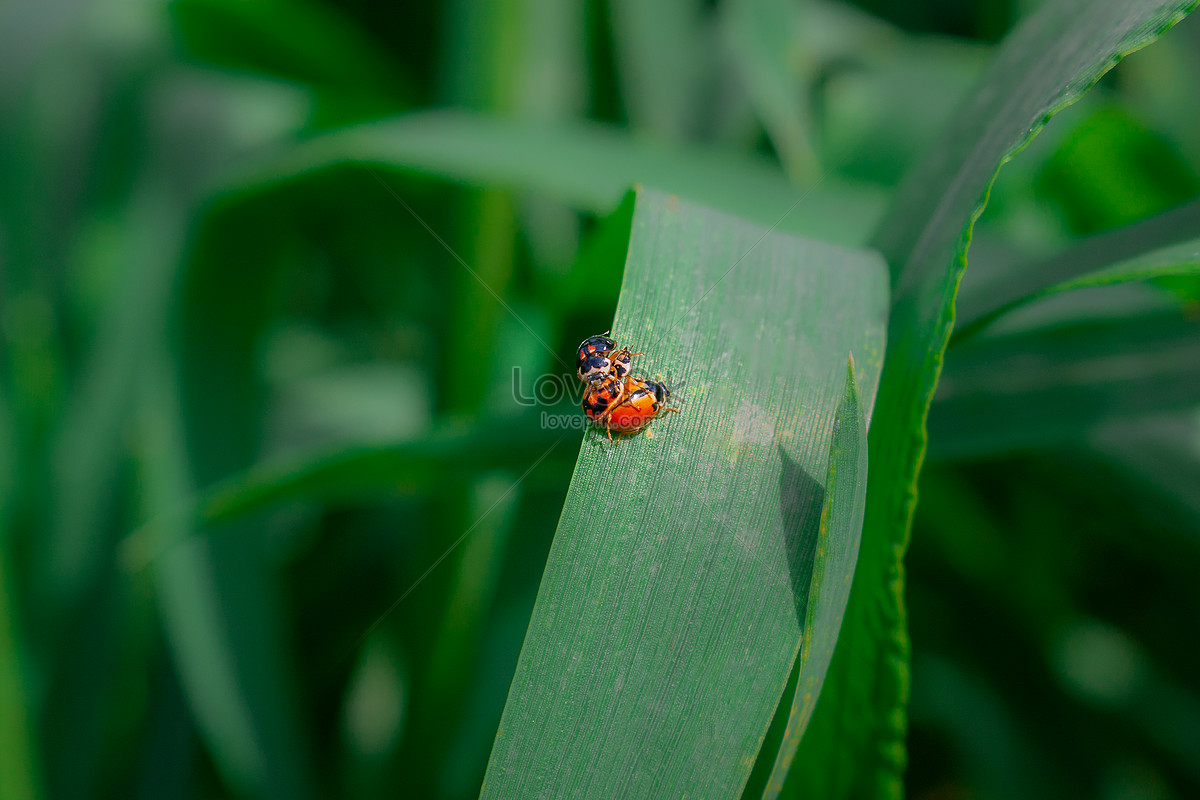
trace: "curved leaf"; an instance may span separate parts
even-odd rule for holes
[[[413,95],[389,54],[351,18],[327,4],[295,0],[246,3],[235,0],[177,0],[169,5],[175,36],[191,55],[208,63],[275,76],[340,92],[373,93],[382,98]]]
[[[952,341],[955,345],[978,332],[1006,313],[1043,297],[1075,289],[1147,280],[1158,277],[1198,274],[1200,268],[1200,210],[1200,202],[1194,202],[1120,230],[1092,237],[1065,252],[1029,267],[1005,272],[999,280],[964,291],[957,305],[957,322]]]
[[[546,195],[587,211],[607,213],[617,207],[630,185],[644,183],[781,230],[845,244],[862,243],[882,212],[882,196],[876,189],[827,178],[808,187],[795,187],[767,162],[686,146],[668,146],[639,140],[625,132],[598,124],[557,125],[499,118],[459,111],[440,110],[414,113],[351,127],[313,139],[264,166],[231,178],[225,187],[231,192],[268,190],[309,171],[352,162],[365,162],[464,182],[473,185],[498,185]]]
[[[154,520],[128,536],[121,546],[128,569],[142,569],[174,542],[163,530],[182,517],[190,520],[192,534],[290,500],[344,501],[420,490],[463,474],[477,475],[491,470],[533,461],[562,434],[539,425],[537,419],[503,420],[471,426],[449,426],[413,442],[343,449],[258,465],[207,488],[198,497],[159,520]]]
[[[1200,323],[1175,312],[1049,328],[973,340],[954,350],[954,359],[944,372],[929,416],[930,456],[949,459],[991,456],[1014,451],[1049,448],[1080,440],[1103,424],[1167,411],[1188,409],[1200,404]]]
[[[806,601],[806,615],[796,690],[782,742],[764,792],[764,798],[776,798],[783,789],[786,776],[813,711],[832,658],[848,597],[858,553],[865,504],[868,456],[866,444],[866,425],[859,399],[851,360],[848,369],[845,391],[835,418],[825,488],[825,494],[809,592]],[[842,580],[826,580],[827,573]]]
[[[916,497],[916,480],[925,451],[924,425],[954,320],[954,299],[964,267],[973,224],[981,213],[998,167],[1016,155],[1054,114],[1078,98],[1124,55],[1145,45],[1181,19],[1196,3],[1185,0],[1059,0],[1044,4],[1009,36],[965,105],[925,161],[908,176],[874,240],[890,262],[893,291],[888,347],[879,398],[881,416],[870,433],[870,487],[859,565],[833,668],[788,784],[799,797],[900,797],[905,764],[906,708],[909,689],[907,625],[903,603],[903,563]]]
[[[663,415],[646,434],[611,444],[602,432],[589,431],[569,491],[490,760],[483,797],[737,797],[746,781],[800,648],[825,488],[817,477],[829,471],[829,441],[846,380],[846,353],[854,353],[865,407],[871,406],[882,347],[886,275],[875,254],[850,251],[782,235],[656,192],[642,191],[638,198],[614,334],[621,343],[648,353],[634,364],[649,374],[662,372],[683,412]],[[846,542],[829,542],[840,551],[819,575],[829,611],[816,613],[821,641],[833,638],[834,589],[846,581],[853,563]]]

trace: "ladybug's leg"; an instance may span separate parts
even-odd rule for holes
[[[626,385],[623,383],[617,395],[608,405],[603,412],[598,418],[607,420],[612,411],[616,408],[621,405],[626,398],[628,394]]]
[[[660,411],[668,411],[677,413],[681,413],[681,410],[676,408],[661,408]]]

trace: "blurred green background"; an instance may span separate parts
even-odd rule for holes
[[[721,0],[454,0],[401,7],[374,0],[48,0],[0,7],[0,797],[475,797],[575,459],[574,437],[521,479],[552,440],[540,412],[572,412],[570,397],[530,409],[514,400],[514,366],[525,393],[585,336],[607,329],[615,306],[628,222],[617,209],[624,178],[674,181],[719,195],[729,170],[772,175],[853,195],[831,239],[862,241],[895,185],[948,118],[1000,38],[1037,3],[1015,0],[828,3]],[[1001,391],[976,403],[951,348],[944,377],[959,393],[936,402],[908,568],[913,655],[909,789],[911,798],[1183,798],[1200,796],[1200,374],[1200,288],[1192,278],[1082,292],[1028,309],[1023,323],[1055,337],[1092,324],[1124,342],[1122,320],[1165,305],[1191,316],[1164,378],[1158,345],[1091,353],[1102,378],[1125,382],[1081,423],[1068,406],[1060,424],[1025,425],[1022,402]],[[973,241],[963,296],[987,290],[987,277],[1191,200],[1200,192],[1200,20],[1192,19],[1120,65],[1003,171]],[[362,145],[336,134],[398,116],[397,155],[358,164]],[[544,142],[585,142],[557,154],[551,174],[531,168]],[[400,117],[440,106],[488,116]]]

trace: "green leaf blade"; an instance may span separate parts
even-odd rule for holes
[[[955,358],[943,376],[929,418],[930,456],[944,459],[977,458],[1084,442],[1089,434],[1112,423],[1194,408],[1200,401],[1200,324],[1172,308],[1161,312],[1124,319],[1047,327],[1000,336],[979,337],[954,350]]]
[[[797,749],[809,722],[831,661],[849,594],[859,548],[866,499],[868,458],[865,419],[859,399],[852,357],[848,365],[845,390],[835,418],[825,488],[825,495],[816,547],[813,576],[805,604],[806,615],[797,686],[784,736],[763,796],[772,799],[780,796]],[[825,574],[841,577],[840,581],[825,582]]]
[[[958,305],[954,344],[964,341],[1009,312],[1045,297],[1077,289],[1144,281],[1162,277],[1195,275],[1200,267],[1200,202],[1193,202],[1129,227],[1091,237],[1064,252],[1031,266],[1008,272],[997,280],[964,292]]]
[[[412,113],[349,127],[310,140],[269,163],[229,178],[224,189],[230,193],[270,191],[307,173],[345,163],[359,162],[462,182],[474,186],[499,186],[550,197],[585,211],[607,213],[615,209],[631,185],[644,183],[768,226],[778,225],[782,231],[855,246],[864,242],[883,209],[880,192],[870,187],[828,178],[802,189],[793,185],[770,163],[711,149],[681,145],[669,146],[643,141],[613,127],[596,124],[549,125],[445,109]]]
[[[483,797],[739,796],[799,650],[813,560],[801,543],[815,542],[824,489],[814,475],[826,475],[833,420],[845,386],[846,352],[855,353],[865,408],[873,401],[882,346],[887,275],[874,254],[848,251],[780,235],[656,192],[640,193],[614,337],[647,355],[637,365],[648,373],[664,372],[684,410],[653,422],[654,439],[643,434],[611,446],[601,432],[589,432],[575,472],[485,778]],[[826,570],[826,581],[843,581],[849,576]]]
[[[882,414],[870,433],[871,477],[857,576],[831,675],[799,755],[791,797],[899,797],[903,793],[909,646],[903,597],[905,552],[916,502],[916,480],[926,449],[925,422],[954,320],[954,300],[964,268],[973,225],[981,213],[997,170],[1030,142],[1052,115],[1077,99],[1123,56],[1145,45],[1181,19],[1196,3],[1063,0],[1044,5],[1008,37],[969,100],[924,163],[909,175],[873,241],[891,266],[893,292],[887,356],[878,399]]]

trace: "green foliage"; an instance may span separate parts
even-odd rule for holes
[[[833,654],[851,585],[865,507],[867,460],[865,420],[861,414],[852,364],[847,377],[846,390],[835,417],[825,488],[826,494],[821,517],[811,584],[806,604],[806,613],[794,695],[782,741],[763,796],[777,796],[782,791],[798,746],[810,720]]]
[[[452,0],[423,4],[178,0],[168,3],[9,4],[0,17],[0,798],[633,796],[776,797],[1188,797],[1200,794],[1200,651],[1185,626],[1200,614],[1200,371],[1200,161],[1195,18],[1141,53],[1195,4],[1181,0],[885,2]],[[617,444],[562,423],[581,420],[574,344],[610,326],[651,376],[661,371],[681,409]]]
[[[1126,3],[1116,0],[1106,3],[1059,2],[1046,5],[1009,36],[928,159],[910,174],[873,239],[891,265],[893,290],[887,351],[879,398],[880,415],[870,436],[871,474],[860,559],[832,676],[796,773],[799,793],[825,797],[900,796],[906,760],[904,744],[909,686],[909,642],[905,618],[903,561],[916,504],[917,479],[926,446],[925,422],[954,322],[954,301],[974,226],[999,167],[1023,148],[1053,114],[1079,97],[1123,56],[1146,44],[1184,16],[1191,3],[1143,3],[1133,14]]]
[[[621,789],[640,795],[696,793],[735,797],[743,787],[802,642],[831,650],[857,552],[862,424],[857,422],[857,393],[843,374],[845,353],[855,354],[865,407],[870,410],[883,343],[887,272],[879,258],[780,235],[648,189],[639,195],[613,336],[638,352],[648,374],[661,370],[681,411],[655,423],[647,434],[611,445],[601,431],[586,434],[489,764],[483,797],[522,797],[533,791],[556,797],[609,796]],[[828,664],[828,654],[801,665],[802,685],[814,692]],[[823,506],[838,530],[820,525]],[[819,479],[841,467],[836,483]],[[682,753],[705,753],[701,764]]]

